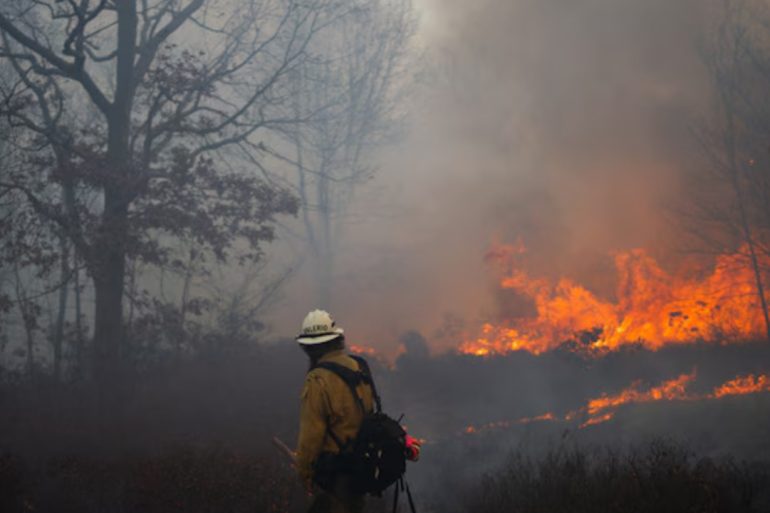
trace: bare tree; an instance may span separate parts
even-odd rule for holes
[[[747,0],[723,0],[720,23],[702,55],[712,77],[715,95],[715,115],[713,121],[705,123],[698,134],[709,163],[709,175],[699,174],[700,194],[696,194],[693,231],[719,253],[744,251],[747,263],[752,269],[756,294],[763,318],[767,337],[770,342],[770,315],[766,293],[770,254],[770,107],[766,93],[770,83],[770,14],[765,5]]]
[[[313,258],[318,285],[317,299],[320,305],[328,305],[332,299],[331,284],[334,274],[335,249],[346,210],[357,188],[371,179],[376,170],[371,159],[375,150],[395,137],[401,124],[402,95],[410,86],[410,76],[405,72],[408,61],[408,51],[415,28],[415,18],[410,0],[358,0],[351,12],[337,20],[335,30],[326,33],[319,46],[317,58],[304,63],[294,76],[294,107],[296,117],[310,117],[310,122],[299,130],[287,132],[288,139],[294,147],[292,164],[296,171],[296,189],[301,201],[301,213],[308,249]],[[311,118],[307,112],[318,110]]]

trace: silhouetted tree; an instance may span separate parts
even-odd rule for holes
[[[695,200],[690,219],[692,231],[712,249],[719,253],[745,252],[746,261],[752,270],[758,303],[762,313],[767,337],[770,342],[770,313],[766,296],[768,265],[770,254],[770,122],[770,104],[765,95],[770,83],[770,12],[765,5],[747,0],[724,0],[718,26],[703,50],[703,59],[713,80],[714,102],[713,117],[701,126],[698,133],[708,164],[697,177]]]
[[[75,272],[80,262],[86,270],[94,288],[93,378],[108,384],[120,369],[127,262],[136,260],[148,265],[184,268],[187,264],[172,251],[181,239],[197,249],[196,266],[208,261],[253,260],[261,258],[260,244],[273,238],[272,217],[296,211],[297,203],[286,190],[217,159],[218,151],[235,145],[257,163],[264,148],[259,142],[272,132],[305,122],[289,107],[288,78],[309,56],[308,47],[317,35],[352,8],[344,2],[313,0],[301,3],[287,0],[97,0],[9,2],[0,8],[0,56],[13,67],[14,79],[3,84],[0,111],[19,135],[19,147],[25,151],[25,167],[2,177],[0,194],[14,194],[25,201],[25,217],[64,237],[65,242],[36,249],[40,260],[59,262],[62,275]],[[20,254],[20,249],[12,245],[2,249]],[[12,231],[17,216],[4,226]],[[71,246],[73,264],[65,257]]]
[[[293,149],[287,151],[296,170],[296,191],[301,200],[301,214],[307,251],[311,255],[318,286],[317,302],[329,308],[334,270],[334,257],[347,209],[358,187],[372,179],[376,170],[373,159],[374,151],[393,140],[399,132],[403,115],[403,96],[410,86],[412,78],[406,73],[410,44],[417,25],[411,0],[356,0],[349,15],[336,19],[334,30],[327,31],[319,40],[316,50],[321,58],[305,61],[293,75],[294,107],[296,117],[309,118],[308,124],[286,132]]]

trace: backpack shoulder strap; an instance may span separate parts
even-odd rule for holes
[[[378,393],[368,362],[361,356],[350,354],[349,356],[357,362],[368,384],[370,385],[375,403],[377,413],[382,412],[381,398]]]
[[[355,401],[363,415],[367,414],[362,400],[358,394],[356,388],[358,384],[365,381],[362,373],[348,368],[342,365],[331,362],[320,362],[312,368],[323,368],[337,375],[348,387]],[[341,452],[347,449],[348,443],[343,442],[339,437],[335,435],[331,428],[331,426],[327,425],[327,432],[335,443]]]
[[[355,371],[337,363],[329,362],[321,362],[314,368],[322,368],[330,371],[342,379],[348,387],[354,399],[361,410],[362,414],[366,415],[366,409],[361,398],[358,394],[356,388],[361,382],[365,382],[363,373]]]

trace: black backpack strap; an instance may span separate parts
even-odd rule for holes
[[[341,365],[331,362],[322,362],[317,364],[314,368],[323,368],[331,372],[340,377],[350,390],[353,397],[364,416],[366,412],[363,402],[357,392],[356,388],[358,384],[364,381],[362,373],[353,370]],[[329,425],[327,425],[327,432],[339,449],[341,454],[346,449],[348,444],[339,439],[334,433]]]
[[[377,413],[382,412],[381,400],[376,387],[368,362],[364,358],[357,355],[348,355],[357,362],[362,372],[371,388],[376,407]]]
[[[398,509],[399,488],[401,484],[401,480],[395,482],[394,489],[394,497],[393,502],[392,513],[397,513]]]
[[[401,477],[395,484],[394,499],[393,504],[392,513],[397,513],[399,501],[399,492],[405,490],[407,496],[410,509],[412,513],[416,513],[416,510],[412,496],[408,483]]]
[[[332,431],[330,426],[327,423],[327,428],[326,430],[329,435],[337,446],[341,453],[345,448],[346,448],[347,444],[342,442],[336,434]]]
[[[350,390],[354,399],[361,410],[362,414],[366,415],[366,409],[361,398],[358,394],[356,389],[359,383],[366,382],[363,373],[350,369],[342,365],[331,362],[322,362],[316,365],[316,368],[322,368],[330,371],[335,374],[343,380]]]
[[[408,502],[412,513],[416,513],[416,510],[412,496],[408,483],[406,483],[406,491],[408,499]]]

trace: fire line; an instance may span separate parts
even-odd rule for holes
[[[630,404],[669,401],[717,400],[730,396],[770,392],[770,375],[764,374],[757,375],[751,374],[740,376],[714,387],[711,393],[701,394],[690,393],[686,388],[696,380],[696,372],[694,371],[642,391],[641,382],[634,382],[627,388],[616,394],[604,394],[596,398],[591,399],[581,408],[571,411],[560,417],[551,412],[535,417],[493,422],[478,426],[469,425],[462,431],[466,434],[476,434],[486,431],[505,428],[537,421],[551,421],[568,422],[578,420],[580,429],[600,424],[612,420],[620,407]]]

